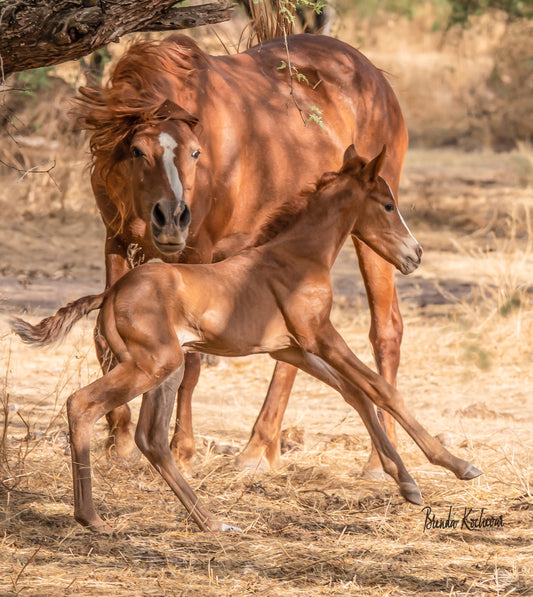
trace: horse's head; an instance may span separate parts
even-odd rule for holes
[[[377,157],[367,163],[357,155],[352,144],[345,153],[344,162],[340,174],[348,174],[356,180],[356,187],[362,188],[364,199],[361,204],[355,224],[353,234],[385,259],[391,263],[404,274],[408,274],[412,272],[421,264],[422,248],[410,232],[399,210],[392,191],[388,184],[380,175],[385,158],[386,150],[385,146]]]
[[[166,101],[160,107],[153,118],[136,126],[121,148],[120,165],[121,178],[129,188],[133,211],[136,217],[140,218],[150,226],[153,244],[161,253],[172,254],[181,252],[185,246],[191,219],[190,202],[193,195],[197,164],[201,150],[198,138],[193,132],[198,120],[171,101]]]

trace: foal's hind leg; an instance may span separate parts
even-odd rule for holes
[[[346,383],[335,370],[318,357],[300,349],[292,348],[274,353],[270,356],[292,364],[298,367],[339,391],[347,402],[357,410],[363,421],[375,446],[384,470],[396,481],[403,497],[410,502],[417,504],[421,504],[421,496],[417,485],[406,469],[399,455],[391,443],[378,421],[375,410],[371,402],[359,388]]]
[[[112,409],[118,407],[141,393],[153,383],[152,379],[143,372],[135,367],[131,360],[118,365],[101,378],[71,395],[67,402],[67,410],[70,433],[74,495],[74,501],[75,519],[81,524],[97,531],[109,532],[110,528],[98,515],[93,505],[91,474],[90,453],[90,445],[91,433],[96,421]]]
[[[144,394],[136,432],[136,442],[139,448],[147,458],[154,468],[160,473],[194,520],[202,530],[207,531],[233,530],[233,527],[224,524],[215,518],[201,503],[190,486],[180,473],[172,456],[168,441],[168,432],[177,388],[183,375],[183,364],[178,375],[174,375],[168,378],[160,392],[151,391]]]
[[[342,376],[344,380],[354,386],[362,389],[378,408],[386,409],[402,426],[422,450],[432,464],[439,465],[450,470],[460,479],[469,480],[480,475],[481,471],[468,462],[453,455],[444,448],[439,441],[429,434],[421,424],[410,414],[398,392],[379,375],[375,373],[365,365],[355,356],[331,323],[324,325],[317,337],[317,354]]]
[[[394,268],[360,241],[352,237],[359,261],[359,266],[364,280],[371,316],[371,324],[369,337],[373,347],[376,364],[379,372],[391,386],[395,387],[400,359],[400,348],[403,331],[403,325],[398,303],[394,279]],[[378,414],[387,434],[393,445],[397,446],[397,438],[394,419],[386,412],[378,409]],[[364,474],[368,476],[376,476],[382,473],[379,456],[372,444],[372,450],[364,469]]]

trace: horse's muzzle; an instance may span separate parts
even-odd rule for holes
[[[151,217],[151,227],[153,242],[157,249],[164,253],[170,254],[181,252],[185,246],[191,217],[191,213],[188,206],[184,201],[174,202],[166,200],[162,200],[155,204],[152,210]]]

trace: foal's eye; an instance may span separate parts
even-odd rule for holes
[[[392,212],[396,209],[395,208],[394,204],[389,204],[385,205],[385,210],[388,212]]]
[[[195,150],[194,150],[191,155],[194,159],[198,159],[201,153],[199,149]]]
[[[134,158],[140,158],[144,156],[143,152],[138,148],[134,146],[132,149],[132,154]]]

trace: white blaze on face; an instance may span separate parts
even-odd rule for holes
[[[396,206],[396,210],[402,223],[403,224],[412,240],[416,242],[418,245],[418,243],[406,223],[399,209],[396,201],[395,200],[394,195],[387,181],[385,181],[385,182],[394,201]]]
[[[167,179],[177,201],[181,201],[183,198],[183,188],[176,165],[174,161],[174,150],[178,145],[175,139],[167,133],[161,132],[158,138],[160,144],[163,149],[163,163]]]

